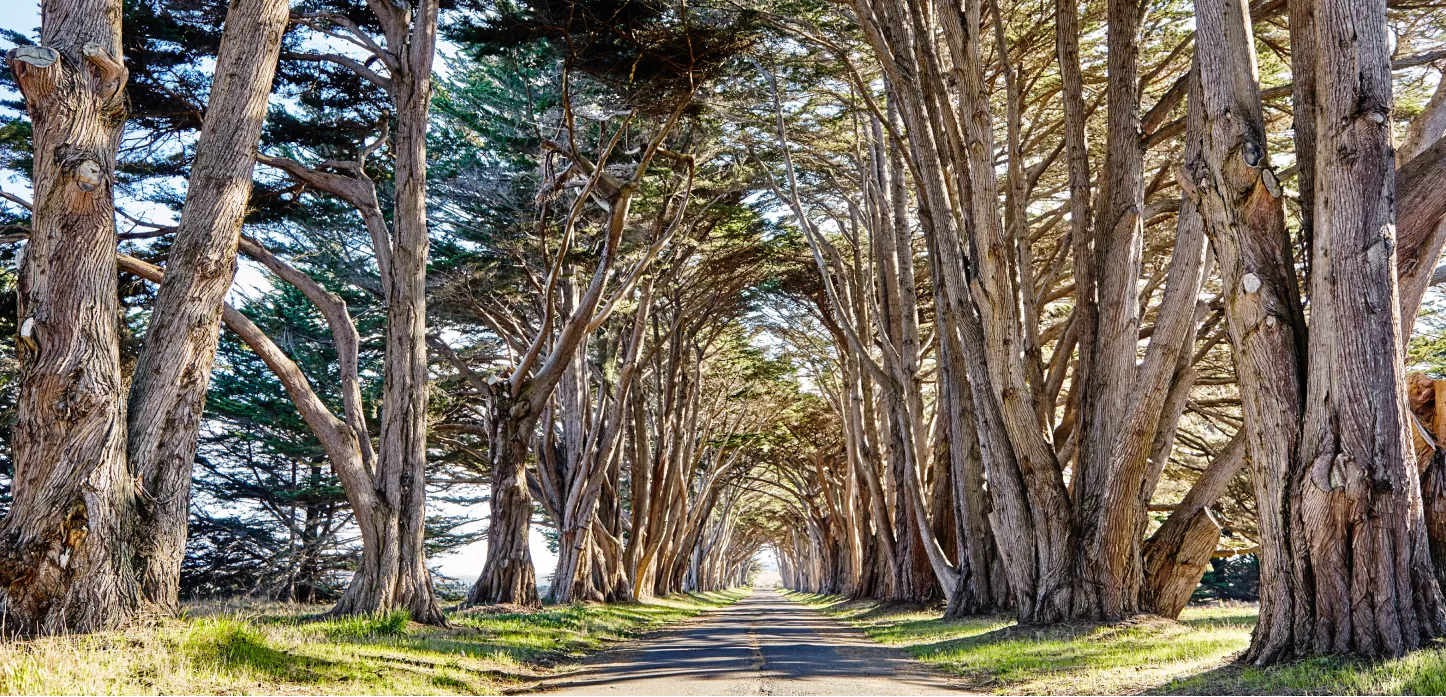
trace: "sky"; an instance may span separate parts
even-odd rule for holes
[[[25,0],[8,0],[0,4],[0,28],[23,32],[28,35],[33,34],[39,25],[39,3]]]

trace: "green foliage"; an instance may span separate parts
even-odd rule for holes
[[[270,369],[233,334],[223,332],[211,383],[197,459],[192,527],[182,574],[182,589],[189,597],[213,597],[240,594],[313,602],[336,597],[358,552],[345,529],[351,524],[346,497],[319,444]],[[314,307],[295,288],[279,282],[244,306],[248,316],[270,335],[309,376],[318,395],[339,410],[341,400],[335,353],[328,329]],[[361,362],[369,370],[380,369],[381,355],[375,320],[366,323]],[[376,387],[367,393],[369,409],[375,413]]]
[[[1231,600],[1236,601],[1257,601],[1259,597],[1259,558],[1255,553],[1225,558],[1214,558],[1193,595],[1191,601]]]
[[[507,0],[503,2],[461,1],[458,6],[466,9],[450,28],[451,39],[485,50],[500,51],[522,45],[534,45],[544,41],[565,58],[570,66],[611,87],[627,106],[666,114],[681,99],[712,78],[756,41],[760,23],[756,12],[727,3],[691,3],[680,5],[659,0]]]
[[[271,370],[234,335],[224,332],[210,386],[197,460],[192,526],[182,573],[182,588],[189,598],[207,598],[252,594],[267,598],[316,602],[337,598],[360,554],[346,496],[322,448]],[[243,311],[293,359],[308,377],[315,392],[338,414],[343,409],[338,362],[329,327],[319,312],[301,292],[276,278],[243,305]],[[381,407],[384,317],[375,296],[344,280],[349,269],[333,255],[308,253],[299,244],[290,248],[309,261],[300,267],[347,302],[360,333],[359,368],[363,379],[363,411],[375,428]],[[457,529],[468,521],[435,513],[428,518],[427,553],[442,554],[474,542],[479,532],[463,533]],[[458,502],[469,503],[472,498],[456,495]]]
[[[1421,312],[1416,321],[1416,330],[1411,338],[1407,348],[1407,365],[1411,370],[1425,372],[1435,379],[1446,379],[1446,311],[1446,300],[1438,290],[1429,290],[1422,304]]]

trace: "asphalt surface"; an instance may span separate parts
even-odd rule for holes
[[[596,695],[912,695],[957,694],[943,678],[931,672],[901,651],[874,643],[855,629],[781,596],[775,591],[761,589],[734,604],[706,614],[686,624],[593,658],[578,672],[543,686],[547,694]]]

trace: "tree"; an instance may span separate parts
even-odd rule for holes
[[[356,433],[340,437],[358,442],[355,446],[340,446],[333,464],[345,486],[363,534],[363,563],[333,612],[340,614],[366,614],[400,608],[408,610],[415,621],[445,625],[425,563],[425,484],[428,393],[428,357],[426,345],[426,272],[429,244],[426,195],[426,139],[439,5],[433,0],[404,6],[372,0],[367,14],[345,3],[333,8],[324,3],[298,20],[318,34],[342,40],[370,55],[366,63],[337,54],[311,51],[287,53],[289,60],[336,65],[350,72],[352,78],[384,93],[393,115],[383,122],[391,125],[369,143],[357,148],[352,160],[323,160],[314,167],[287,157],[266,156],[260,160],[303,184],[337,197],[357,209],[369,233],[388,319],[384,392],[378,448],[373,459],[371,444],[350,406],[347,427]],[[383,214],[375,183],[365,170],[367,158],[391,135],[393,211],[390,220]],[[308,293],[326,312],[335,332],[348,332],[346,311],[323,293]],[[373,60],[384,69],[384,76],[368,66]],[[298,275],[287,282],[305,285],[308,281]],[[268,264],[277,274],[280,260]]]
[[[224,84],[236,82],[215,100],[213,126],[198,141],[199,171],[188,194],[197,203],[188,216],[183,213],[181,255],[172,258],[179,278],[206,267],[210,294],[179,298],[163,293],[162,310],[184,319],[187,310],[203,325],[186,343],[159,340],[141,353],[146,371],[155,352],[175,348],[166,366],[191,375],[187,406],[159,417],[149,411],[147,400],[158,394],[143,377],[132,393],[139,398],[128,425],[118,424],[124,396],[119,372],[113,183],[116,153],[125,115],[123,89],[127,72],[121,61],[119,4],[50,2],[42,4],[42,46],[14,48],[7,57],[35,125],[33,184],[37,194],[26,264],[22,268],[22,342],[25,346],[14,501],[3,526],[10,584],[3,602],[17,632],[25,634],[96,630],[124,621],[144,601],[174,610],[196,429],[214,348],[214,330],[207,333],[205,315],[216,316],[234,264],[224,250],[234,246],[249,189],[252,158],[270,86],[287,3],[273,0],[238,3],[237,21],[229,22],[217,64]],[[130,462],[116,447],[155,436],[150,424],[186,413],[165,441],[175,451],[159,457],[172,472],[164,495],[180,501],[178,510],[159,492],[150,461]],[[147,480],[139,495],[130,489],[130,471]],[[153,517],[151,503],[159,501],[169,511]],[[167,383],[162,391],[186,386]]]
[[[1261,620],[1245,658],[1259,665],[1306,654],[1343,652],[1397,656],[1446,629],[1441,593],[1429,561],[1417,470],[1412,465],[1404,389],[1402,303],[1393,251],[1395,167],[1389,130],[1392,96],[1385,3],[1323,2],[1292,6],[1293,20],[1311,23],[1314,39],[1300,42],[1298,69],[1313,65],[1314,94],[1296,101],[1297,119],[1314,118],[1315,130],[1295,134],[1313,185],[1310,215],[1309,336],[1292,268],[1279,185],[1266,157],[1248,17],[1234,4],[1199,2],[1201,99],[1209,140],[1190,169],[1220,262],[1245,407],[1246,449],[1252,461],[1261,526]]]
[[[729,13],[703,13],[691,8],[676,18],[671,8],[653,3],[633,3],[620,11],[610,3],[542,2],[479,14],[474,24],[460,28],[458,36],[501,47],[545,40],[562,56],[560,115],[549,127],[556,141],[537,131],[538,147],[567,164],[552,180],[543,182],[545,200],[572,186],[580,190],[557,215],[544,208],[538,226],[557,225],[560,241],[542,279],[531,279],[541,299],[535,326],[493,327],[517,347],[516,362],[488,386],[490,467],[493,493],[487,561],[469,596],[469,603],[537,604],[536,583],[527,543],[532,507],[526,459],[538,425],[555,417],[548,405],[560,383],[568,382],[565,392],[579,408],[588,338],[632,291],[679,226],[690,200],[695,164],[677,130],[696,93],[719,66],[748,44],[748,22]],[[616,408],[599,410],[613,415],[608,425],[593,433],[612,442],[585,446],[581,408],[563,414],[570,452],[556,514],[562,518],[564,586],[556,592],[570,598],[583,550],[591,546],[593,500],[607,467],[606,455],[621,434],[621,401]],[[609,277],[622,258],[623,232],[632,222],[632,207],[658,159],[675,167],[676,215],[666,215],[667,204],[659,210],[651,239],[615,288],[609,288]],[[594,128],[579,125],[572,98],[595,89],[630,108],[608,135],[609,117],[598,119],[596,151],[584,149]],[[600,248],[589,279],[584,285],[570,257],[575,240],[594,228]],[[617,148],[626,136],[646,141],[637,157],[618,158]],[[573,70],[587,76],[594,84],[574,93]],[[632,172],[622,176],[609,172],[624,161]],[[664,147],[671,138],[684,146]],[[601,208],[601,215],[589,210],[589,203]]]
[[[217,365],[209,391],[195,478],[200,498],[192,508],[193,525],[182,575],[183,593],[192,597],[247,594],[300,602],[336,601],[344,587],[345,571],[354,570],[359,557],[356,528],[344,490],[330,466],[326,450],[310,430],[272,370],[241,340],[229,333],[222,336]],[[326,377],[316,382],[327,405],[338,405],[342,399],[330,331],[308,298],[289,284],[279,283],[270,291],[245,303],[245,312],[270,335],[284,336],[289,355],[310,374]],[[377,339],[382,317],[372,312],[359,353],[359,363],[367,373],[380,369],[382,348]],[[374,387],[363,394],[367,411],[374,411],[379,395]]]
[[[335,602],[360,563],[359,533],[341,483],[331,468],[327,452],[287,395],[282,383],[259,356],[235,335],[224,334],[208,398],[195,483],[202,498],[192,507],[193,526],[182,576],[183,596],[204,597],[252,594],[280,600],[302,602]],[[270,335],[280,337],[299,367],[313,377],[320,399],[336,411],[345,399],[336,348],[325,319],[302,291],[279,281],[244,305],[245,314]],[[381,372],[384,350],[381,338],[385,320],[373,297],[342,282],[346,270],[332,267],[333,259],[311,254],[306,270],[346,299],[359,318],[358,371],[367,376]],[[451,531],[460,521],[429,516],[426,539],[429,555],[450,550],[471,542],[476,535],[455,535]],[[379,381],[369,381],[361,390],[362,412],[375,413],[381,398]],[[313,225],[326,220],[325,211],[314,209]]]
[[[9,631],[26,634],[95,631],[124,621],[137,609],[141,597],[126,545],[134,497],[126,465],[118,339],[112,181],[124,114],[125,69],[120,60],[120,3],[109,0],[51,1],[42,4],[42,45],[13,48],[6,57],[30,111],[34,142],[33,187],[36,194],[29,245],[21,271],[20,292],[22,382],[15,439],[12,504],[0,528],[6,588],[0,602]]]
[[[167,279],[159,288],[140,357],[131,384],[127,414],[127,460],[142,482],[135,554],[145,600],[171,612],[177,611],[181,564],[185,547],[192,471],[197,435],[217,342],[223,301],[235,274],[238,241],[251,190],[256,151],[289,9],[287,0],[235,0],[228,11],[205,116],[189,178],[184,206],[168,256]]]

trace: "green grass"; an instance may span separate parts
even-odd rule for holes
[[[963,688],[988,692],[1026,694],[1446,694],[1446,646],[1432,646],[1399,659],[1373,662],[1315,659],[1264,669],[1247,668],[1233,661],[1248,645],[1257,610],[1249,605],[1188,607],[1178,622],[1145,616],[1112,625],[1082,624],[1051,627],[1020,627],[1007,617],[943,620],[941,611],[794,593],[790,597],[855,625],[877,642],[902,647],[924,662],[962,678]]]
[[[642,603],[554,606],[531,612],[500,614],[453,613],[450,628],[437,628],[411,623],[405,611],[360,618],[332,619],[319,616],[326,607],[271,604],[192,605],[183,618],[161,620],[120,631],[83,636],[56,637],[0,644],[0,694],[133,694],[156,693],[215,694],[260,693],[289,694],[493,694],[526,686],[587,654],[616,642],[735,601],[748,593],[747,589],[719,593],[679,595]]]
[[[1250,668],[1233,664],[1202,674],[1178,680],[1159,690],[1167,694],[1385,694],[1446,695],[1446,647],[1432,646],[1398,659],[1379,661],[1358,661],[1335,658],[1316,658],[1267,669]]]

